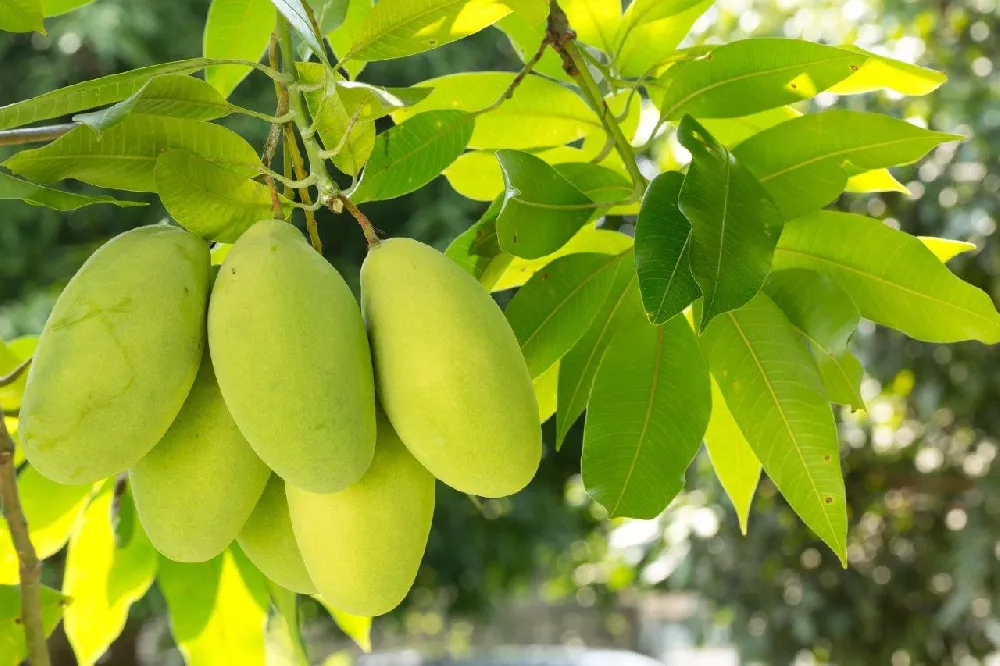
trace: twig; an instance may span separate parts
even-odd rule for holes
[[[365,236],[369,249],[380,242],[373,226],[370,221],[360,210],[355,204],[342,194],[338,194],[337,200],[355,219],[361,227]],[[334,206],[329,206],[333,212],[338,212]]]
[[[527,61],[522,69],[514,78],[511,83],[501,96],[492,104],[476,112],[477,115],[491,111],[497,108],[506,101],[512,98],[517,88],[538,63],[544,55],[545,51],[549,45],[549,35],[547,34],[540,44],[537,51],[533,57]]]
[[[21,363],[10,372],[4,376],[0,376],[0,389],[9,386],[18,380],[21,376],[28,368],[32,362],[32,358],[29,358]]]
[[[80,125],[77,123],[60,124],[29,128],[23,128],[0,131],[0,146],[10,146],[51,141],[59,138]]]
[[[29,663],[33,666],[50,666],[50,659],[43,626],[41,608],[41,565],[31,541],[26,520],[19,500],[14,462],[15,444],[7,429],[0,408],[0,501],[19,562],[19,569],[21,604],[21,619],[24,629]]]
[[[294,175],[302,182],[313,176],[306,177],[304,161],[298,147],[292,125],[287,123],[284,127],[284,142],[287,149]],[[304,210],[306,218],[306,224],[312,245],[317,252],[322,253],[322,246],[314,211],[307,208]],[[300,200],[307,205],[312,205],[313,201],[308,187],[299,187],[298,193]]]

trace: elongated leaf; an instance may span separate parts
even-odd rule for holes
[[[850,176],[846,183],[844,191],[865,193],[870,192],[899,192],[910,196],[910,191],[892,175],[887,168],[866,171]]]
[[[693,233],[690,223],[680,210],[678,201],[685,176],[677,172],[665,172],[656,177],[648,187],[636,222],[635,235],[635,269],[638,275],[638,284],[647,316],[653,324],[661,324],[680,313],[702,294],[692,272],[690,258]]]
[[[941,262],[946,262],[960,254],[977,251],[977,246],[973,243],[948,239],[932,237],[919,236],[917,237]]]
[[[435,178],[463,152],[471,136],[475,122],[475,116],[459,110],[436,110],[419,114],[381,134],[376,139],[371,158],[366,167],[361,181],[351,197],[357,203],[395,198],[419,189]]]
[[[265,627],[268,603],[268,593],[264,578],[237,549],[230,549],[207,563],[180,564],[161,557],[159,586],[166,600],[173,634],[188,666],[215,666],[222,663],[244,664],[248,666],[263,666],[265,662]]]
[[[364,23],[373,6],[372,0],[349,0],[344,20],[337,28],[327,34],[327,39],[332,47],[340,62],[341,67],[348,72],[351,78],[357,78],[358,74],[362,71],[368,62],[364,60],[355,60],[345,61],[344,57],[354,43],[361,27]]]
[[[554,169],[569,182],[595,202],[603,204],[612,204],[624,202],[631,196],[634,187],[625,176],[611,168],[587,162],[566,162],[553,165]]]
[[[71,211],[86,206],[97,204],[110,204],[121,207],[144,206],[144,202],[123,201],[107,195],[87,195],[63,191],[47,187],[0,172],[0,200],[20,200],[32,205],[42,206],[61,211]]]
[[[418,103],[428,96],[432,92],[430,88],[415,87],[397,88],[378,86],[356,81],[338,81],[338,91],[346,107],[359,111],[358,120],[363,121],[375,120],[396,111]]]
[[[45,34],[42,0],[5,0],[0,12],[0,31],[13,32],[38,32]]]
[[[393,59],[423,52],[457,40],[482,30],[510,13],[511,9],[505,4],[496,0],[383,0],[376,4],[359,28],[353,44],[343,60],[364,60],[369,61]]]
[[[502,251],[497,240],[496,221],[503,206],[503,197],[497,197],[480,219],[450,244],[445,253],[448,256],[474,277],[490,291],[513,258]]]
[[[592,253],[578,253],[559,258],[529,280],[511,300],[506,309],[507,318],[519,342],[532,377],[537,377],[569,351],[584,334],[603,304],[614,279],[621,256]]]
[[[326,35],[342,25],[346,17],[351,0],[306,0],[311,7],[320,29],[321,34]]]
[[[184,149],[212,162],[254,165],[259,162],[256,151],[239,135],[221,126],[183,119],[133,114],[98,138],[90,128],[81,126],[52,143],[40,148],[17,153],[3,164],[12,171],[38,182],[51,182],[67,178],[73,178],[99,186],[134,191],[155,191],[154,170],[157,158],[165,151],[174,148]]]
[[[823,274],[803,269],[792,269],[772,272],[763,290],[786,316],[791,324],[802,336],[807,346],[816,359],[830,401],[862,409],[865,403],[860,394],[860,384],[863,372],[859,363],[848,350],[848,341],[860,323],[861,314],[848,294]]]
[[[185,75],[171,74],[152,79],[130,97],[108,108],[74,116],[75,121],[91,127],[98,135],[123,121],[129,114],[134,113],[209,121],[228,115],[233,109],[220,94],[206,82]]]
[[[704,296],[702,316],[699,326],[702,330],[716,316],[744,305],[758,293],[770,269],[774,248],[781,232],[782,218],[771,199],[752,174],[688,115],[679,125],[678,138],[692,154],[692,160],[679,195],[679,210],[690,223],[692,238],[690,254],[691,270]]]
[[[529,74],[519,85],[511,98],[505,101],[496,108],[477,116],[476,127],[469,145],[473,148],[488,149],[550,147],[576,141],[601,130],[600,121],[581,98],[569,89],[539,76]],[[508,88],[516,75],[512,72],[472,72],[449,75],[421,82],[419,87],[433,90],[422,102],[393,114],[394,121],[399,122],[421,112],[434,109],[458,109],[472,112],[484,109],[495,103]]]
[[[1000,317],[988,295],[953,275],[920,240],[873,219],[847,213],[820,211],[787,224],[775,255],[775,269],[798,267],[811,269],[823,273],[848,293],[864,317],[918,339],[933,342],[950,342],[973,339],[992,344],[1000,341]]]
[[[746,536],[749,511],[759,480],[761,468],[760,463],[728,408],[716,381],[711,378],[711,414],[705,435],[705,446],[717,477],[734,507],[739,521],[741,532]]]
[[[95,0],[43,0],[43,8],[46,17],[61,15],[90,4]]]
[[[371,618],[353,615],[335,608],[320,596],[313,597],[321,603],[339,628],[366,653],[371,652]]]
[[[300,626],[300,615],[298,607],[298,595],[265,578],[265,583],[269,592],[273,607],[267,622],[265,651],[266,657],[265,663],[280,666],[309,666],[309,661]]]
[[[688,0],[669,0],[662,3],[663,9],[652,8],[652,11],[661,15],[681,6],[687,7],[680,12],[652,21],[635,21],[629,14],[635,14],[637,10],[627,11],[616,38],[616,55],[615,59],[622,74],[629,76],[641,77],[649,74],[666,60],[670,59],[697,19],[713,4],[715,0],[701,0],[695,3]],[[632,5],[645,8],[657,4],[659,0],[649,1]]]
[[[557,450],[561,447],[569,430],[587,407],[595,374],[607,348],[618,332],[630,326],[643,317],[641,304],[631,257],[626,254],[617,266],[613,283],[604,302],[585,333],[560,362],[557,395],[557,424],[556,444]]]
[[[557,393],[560,362],[557,361],[544,372],[533,380],[533,387],[538,407],[540,423],[544,423],[556,413],[557,405]]]
[[[560,4],[567,15],[570,24],[576,33],[579,40],[610,55],[615,52],[614,45],[622,18],[622,4],[616,0],[564,0]]]
[[[657,327],[640,318],[629,327],[619,332],[605,353],[594,380],[585,426],[581,467],[584,485],[589,495],[606,508],[611,517],[653,518],[662,512],[683,486],[685,471],[699,449],[709,418],[711,403],[708,369],[699,349],[697,339],[686,321],[678,317]]]
[[[868,56],[864,64],[849,77],[831,87],[828,91],[838,94],[860,94],[882,89],[892,90],[900,94],[911,96],[922,96],[934,91],[947,80],[946,74],[937,71],[866,52],[854,45],[845,47]]]
[[[302,0],[271,0],[274,6],[288,22],[289,26],[300,36],[306,45],[324,62],[328,60],[324,49],[321,43],[322,36],[316,34]]]
[[[512,150],[501,150],[495,153],[503,171],[506,189],[503,208],[496,222],[498,239],[501,248],[513,255],[526,258],[537,258],[555,251],[569,240],[596,212],[597,206],[593,201],[542,160],[528,153]]]
[[[769,476],[799,517],[846,563],[846,509],[844,483],[841,474],[837,431],[815,363],[782,312],[762,293],[746,306],[716,318],[701,335],[702,347],[730,412]]]
[[[340,86],[323,66],[316,63],[296,63],[303,82],[314,84],[326,83],[324,88],[305,95],[310,112],[316,121],[320,136],[326,148],[331,151],[339,147],[339,152],[332,159],[336,167],[352,177],[356,177],[372,154],[376,138],[375,125],[372,120],[360,120],[365,102],[357,96],[353,98],[360,106],[356,108],[348,107],[340,93]]]
[[[251,179],[256,173],[252,168],[232,169],[215,164],[187,151],[175,149],[166,151],[157,161],[154,174],[156,189],[166,210],[182,227],[209,240],[232,244],[242,233],[256,222],[273,216],[271,197],[267,187]]]
[[[495,26],[507,36],[511,46],[521,62],[526,62],[534,57],[538,51],[540,45],[546,34],[546,20],[534,23],[530,22],[518,13],[514,12],[496,22]],[[542,57],[531,70],[537,74],[541,74],[553,79],[568,82],[572,79],[563,70],[561,59],[554,49],[547,48],[544,52]],[[571,18],[570,23],[576,29],[576,22]],[[565,11],[567,2],[560,2]]]
[[[80,526],[70,539],[62,592],[74,600],[65,613],[65,630],[78,662],[83,666],[92,666],[122,631],[131,605],[144,596],[156,575],[158,556],[138,523],[127,546],[117,548],[111,520],[115,481],[111,479],[104,483],[100,492],[87,507]]]
[[[751,114],[732,118],[698,118],[698,122],[706,128],[718,142],[729,148],[764,130],[790,119],[799,117],[803,113],[790,106],[780,106]]]
[[[32,356],[37,345],[38,336],[25,336],[5,342],[0,341],[0,376],[6,375],[12,371]],[[0,405],[7,414],[11,414],[20,408],[22,397],[27,381],[27,373],[23,373],[19,379],[0,389]]]
[[[0,584],[0,666],[18,666],[27,656],[25,641],[24,623],[21,617],[21,593],[19,585],[8,585]],[[46,637],[53,632],[62,616],[65,607],[72,603],[72,600],[49,587],[42,585],[40,589],[40,606],[43,632]]]
[[[737,146],[732,152],[765,186],[786,219],[791,219],[820,208],[834,199],[846,186],[848,175],[844,168],[845,162],[862,171],[914,162],[940,143],[962,139],[962,136],[926,130],[886,115],[846,110],[833,110],[792,119],[758,133]]]
[[[521,286],[535,274],[557,258],[579,252],[588,252],[619,255],[633,246],[632,238],[619,232],[597,228],[592,225],[586,225],[563,246],[551,254],[535,259],[525,259],[517,257],[511,257],[503,273],[492,287],[492,291],[500,291]]]
[[[238,59],[253,61],[259,60],[268,47],[271,34],[275,27],[276,13],[274,5],[268,0],[212,0],[208,13],[203,38],[203,54],[209,58]],[[208,67],[204,78],[224,97],[228,97],[250,71],[249,67]]]
[[[714,49],[709,57],[681,62],[669,68],[661,81],[666,90],[661,107],[663,117],[677,120],[687,113],[699,117],[735,117],[755,113],[810,98],[851,75],[865,62],[867,56],[851,50],[835,48],[801,40],[772,38],[760,38],[735,41]]]

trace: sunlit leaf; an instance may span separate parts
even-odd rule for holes
[[[0,172],[0,200],[20,200],[32,205],[42,206],[61,211],[71,211],[86,206],[97,204],[111,204],[119,207],[144,206],[146,202],[123,201],[107,195],[88,195],[69,192],[47,187]]]
[[[496,221],[503,206],[503,197],[497,197],[480,219],[453,241],[446,251],[446,255],[453,260],[474,277],[490,291],[496,282],[511,262],[512,256],[503,252],[497,240]]]
[[[633,187],[627,178],[619,172],[610,168],[588,162],[567,162],[553,165],[557,172],[594,202],[601,204],[613,204],[623,202],[632,195]]]
[[[212,0],[208,12],[203,38],[203,52],[206,57],[257,61],[267,49],[276,20],[276,10],[270,0]],[[250,67],[208,67],[204,78],[224,97],[228,97],[250,71]]]
[[[861,172],[849,177],[843,191],[860,193],[877,192],[898,192],[909,195],[910,191],[892,175],[888,169],[884,168]]]
[[[711,413],[704,439],[707,451],[717,477],[734,507],[739,521],[741,532],[746,536],[749,511],[760,477],[761,465],[728,408],[716,381],[711,378]]]
[[[375,120],[390,114],[395,111],[417,104],[430,94],[431,88],[413,87],[398,88],[378,86],[356,81],[338,81],[338,92],[346,107],[359,111],[358,120],[363,121]]]
[[[648,75],[666,59],[670,58],[698,18],[713,4],[714,0],[647,0],[629,5],[616,37],[615,59],[622,74],[636,77]],[[653,20],[643,20],[653,16],[660,17]]]
[[[302,0],[270,0],[281,14],[288,22],[289,26],[293,29],[319,58],[325,62],[327,58],[326,53],[320,41],[321,36],[317,36]]]
[[[944,73],[923,67],[882,56],[869,53],[855,46],[847,46],[843,47],[865,54],[868,58],[860,68],[850,76],[829,88],[829,92],[840,94],[858,94],[884,89],[910,96],[922,96],[934,91],[948,79]]]
[[[351,4],[351,0],[306,0],[312,9],[321,33],[327,35],[343,24],[346,18],[349,5]]]
[[[315,597],[330,614],[336,625],[357,645],[366,653],[371,652],[371,618],[349,614],[333,607],[323,597]]]
[[[591,252],[616,255],[627,251],[633,244],[632,238],[625,234],[588,225],[575,234],[566,244],[551,254],[535,259],[526,259],[512,256],[502,274],[492,287],[492,291],[501,291],[521,286],[533,275],[559,257],[580,252]]]
[[[330,151],[340,148],[332,160],[336,167],[352,177],[356,177],[372,154],[376,138],[375,123],[371,120],[360,120],[368,101],[356,95],[351,98],[359,107],[348,107],[340,93],[341,87],[324,67],[316,63],[297,63],[298,71],[303,81],[313,84],[326,84],[322,89],[305,94],[309,109],[314,118],[324,145]]]
[[[361,27],[373,6],[372,0],[349,0],[344,19],[339,26],[327,34],[327,38],[335,53],[341,61],[341,67],[345,70],[354,78],[363,70],[366,64],[365,60],[352,60],[345,62],[343,57],[349,50],[354,43]]]
[[[958,255],[965,253],[977,251],[977,247],[974,243],[935,237],[918,236],[917,238],[942,262],[946,262]]]
[[[538,407],[540,421],[544,423],[556,413],[557,405],[557,393],[560,362],[556,362],[540,375],[533,380],[533,386]]]
[[[499,20],[495,26],[505,34],[517,56],[522,62],[526,62],[535,56],[542,41],[545,37],[547,24],[545,20],[534,23],[528,21],[521,15],[515,12]],[[546,48],[541,58],[531,70],[537,74],[542,74],[551,78],[568,82],[571,78],[564,72],[561,59],[554,49]],[[571,18],[571,25],[576,26]],[[565,7],[565,2],[559,3]]]
[[[609,55],[615,53],[614,44],[622,17],[622,6],[620,0],[563,0],[560,4],[579,40],[597,48]],[[634,20],[636,12],[632,11],[630,15],[630,20]]]
[[[38,32],[45,34],[45,30],[43,22],[44,17],[42,0],[5,0],[0,13],[0,31],[20,33],[25,32]]]
[[[697,118],[698,122],[704,126],[718,142],[730,148],[760,132],[787,120],[801,116],[801,112],[790,106],[781,106],[758,112],[733,118]]]
[[[265,579],[273,607],[267,622],[266,637],[266,664],[276,666],[309,666],[309,661],[301,631],[297,594],[280,586],[269,579]]]
[[[27,656],[26,650],[24,625],[21,619],[21,594],[19,585],[0,584],[0,666],[18,666]],[[62,616],[65,607],[72,603],[72,600],[49,587],[42,585],[40,589],[40,607],[43,633],[48,637],[54,630]]]

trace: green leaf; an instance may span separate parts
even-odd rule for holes
[[[446,255],[453,260],[474,277],[490,291],[513,258],[502,251],[497,240],[496,221],[503,206],[503,197],[498,197],[477,222],[452,242],[446,251]]]
[[[326,35],[342,25],[346,18],[349,5],[351,4],[350,0],[306,0],[311,7],[322,34]]]
[[[381,0],[373,8],[359,28],[353,44],[342,60],[362,60],[371,61],[392,59],[420,53],[457,40],[480,31],[507,15],[511,10],[507,5],[496,0]]]
[[[868,58],[860,68],[850,76],[829,88],[829,92],[837,94],[859,94],[884,89],[910,96],[923,96],[937,89],[947,78],[944,73],[870,53],[854,46],[846,46],[845,48],[865,54]]]
[[[648,185],[635,225],[635,265],[643,306],[651,324],[661,324],[679,314],[702,294],[692,271],[690,257],[693,234],[691,224],[679,208],[679,197],[685,177],[678,172],[673,171],[660,174]]]
[[[633,3],[626,12],[616,39],[616,62],[622,75],[640,77],[649,74],[665,61],[670,59],[697,19],[713,4],[715,0],[669,0],[662,2],[662,7],[656,7],[660,0],[648,0],[638,3]],[[656,15],[662,16],[679,8],[684,8],[679,12],[651,21],[642,21],[641,10],[647,9]]]
[[[635,320],[644,318],[631,257],[625,254],[617,265],[614,280],[601,308],[582,337],[560,361],[557,397],[557,424],[556,444],[557,450],[561,447],[569,430],[587,407],[595,374],[607,348],[618,332],[634,325]]]
[[[521,62],[526,62],[534,57],[538,51],[539,46],[546,35],[546,20],[534,23],[527,20],[520,14],[513,12],[496,23],[496,27],[506,35],[513,49]],[[550,78],[568,82],[571,78],[565,74],[559,55],[552,48],[546,48],[541,59],[532,69],[533,73],[545,75]],[[570,24],[578,31],[576,22],[570,17]],[[565,11],[567,2],[560,2]]]
[[[719,144],[690,116],[686,116],[678,128],[678,139],[692,154],[692,160],[679,195],[679,211],[690,221],[692,237],[690,256],[691,270],[704,296],[702,316],[699,326],[701,330],[716,316],[746,304],[759,292],[770,270],[774,249],[781,231],[783,221],[772,200],[750,172],[724,147]]]
[[[0,339],[0,375],[5,375],[12,371],[32,356],[37,345],[38,336],[23,336],[5,343]],[[20,408],[23,392],[27,382],[27,373],[23,373],[19,379],[4,387],[0,388],[0,406],[9,414]]]
[[[332,159],[337,169],[355,178],[372,154],[376,138],[375,123],[370,120],[361,120],[365,102],[356,95],[352,98],[359,106],[349,108],[340,94],[341,88],[324,66],[314,63],[296,63],[302,81],[311,84],[327,83],[323,89],[305,94],[309,110],[316,122],[321,139],[327,150],[341,149]]]
[[[677,318],[655,327],[640,317],[617,335],[605,353],[593,382],[585,426],[581,467],[584,485],[589,495],[607,509],[610,517],[653,518],[660,514],[683,487],[684,473],[699,449],[709,418],[711,403],[708,369],[699,349],[697,339],[685,320]]]
[[[322,36],[316,35],[302,0],[270,0],[275,7],[287,21],[290,27],[301,37],[304,42],[324,63],[327,59],[326,52],[321,43]]]
[[[162,154],[155,165],[155,187],[166,210],[181,226],[205,239],[232,244],[247,229],[258,221],[273,217],[271,196],[266,186],[251,179],[258,170],[246,166],[230,168],[210,162],[187,150],[173,149]]]
[[[353,615],[335,608],[323,598],[317,595],[313,597],[328,611],[338,628],[366,653],[371,652],[371,618]]]
[[[146,202],[123,201],[107,195],[87,195],[63,191],[47,187],[0,172],[0,200],[20,200],[32,205],[42,206],[61,211],[70,211],[94,204],[110,204],[121,207],[146,206]]]
[[[615,53],[615,41],[622,19],[622,8],[620,0],[563,0],[560,4],[579,40],[589,45],[597,48],[609,55]],[[630,16],[634,19],[634,11]]]
[[[746,306],[716,318],[701,335],[702,347],[730,412],[769,476],[795,512],[830,548],[846,565],[846,505],[844,484],[840,469],[838,434],[819,373],[812,358],[783,314],[766,295],[760,294]]]
[[[587,162],[567,162],[553,165],[559,174],[596,203],[609,204],[621,203],[627,200],[632,194],[634,188],[628,179],[619,172],[607,167]]]
[[[4,0],[3,8],[0,12],[0,31],[20,33],[27,32],[38,32],[42,34],[46,33],[43,21],[43,16],[42,0]]]
[[[711,378],[711,414],[705,435],[705,445],[717,477],[731,501],[737,514],[742,534],[746,535],[749,511],[760,477],[761,465],[730,411],[716,381]]]
[[[801,40],[773,38],[760,38],[735,41],[715,48],[708,57],[679,62],[669,68],[660,83],[666,91],[660,105],[663,117],[674,120],[688,114],[698,117],[730,118],[754,113],[808,99],[848,77],[864,63],[867,56],[851,50],[835,48]]]
[[[793,327],[801,334],[808,348],[816,359],[830,401],[860,409],[864,409],[864,402],[860,394],[860,384],[863,374],[860,364],[848,350],[848,341],[860,323],[860,312],[848,294],[823,274],[803,269],[792,269],[772,272],[763,290],[786,316]]]
[[[80,527],[70,538],[62,592],[74,600],[65,613],[65,631],[80,666],[92,666],[124,629],[130,606],[144,596],[156,575],[158,556],[139,525],[134,525],[134,534],[127,547],[117,549],[111,519],[116,481],[110,478],[86,509]]]
[[[112,106],[101,110],[74,115],[73,120],[88,126],[100,135],[106,130],[120,123],[132,113],[207,121],[222,117],[232,112],[232,107],[215,89],[204,81],[183,75],[171,74],[152,79],[130,97]]]
[[[563,246],[551,254],[535,259],[526,259],[518,257],[510,257],[505,269],[493,285],[491,291],[500,291],[521,286],[532,276],[559,257],[581,252],[587,252],[618,255],[632,247],[633,241],[628,235],[614,231],[598,228],[592,225],[587,225],[578,232]]]
[[[209,562],[188,564],[174,562],[164,558],[160,559],[159,586],[166,600],[172,632],[188,666],[215,666],[226,663],[254,666],[265,666],[265,625],[267,617],[268,593],[265,579],[237,549],[229,549]]]
[[[19,152],[3,163],[9,170],[41,183],[73,178],[99,186],[134,191],[155,191],[154,170],[157,158],[165,151],[175,148],[187,150],[213,162],[257,165],[259,159],[253,147],[237,134],[219,125],[190,120],[137,114],[129,117],[99,137],[87,126],[78,127],[59,139],[41,148]]]
[[[257,61],[268,47],[271,34],[275,27],[276,15],[275,6],[268,0],[212,0],[208,12],[203,38],[203,53],[208,58],[237,59]],[[224,97],[228,97],[239,84],[250,72],[252,68],[245,66],[209,67],[205,73],[205,80]]]
[[[501,150],[495,153],[503,171],[505,186],[504,205],[496,223],[500,247],[513,255],[528,258],[535,258],[552,253],[568,241],[596,213],[597,205],[552,167],[534,155],[516,150]]]
[[[754,135],[787,120],[801,116],[801,112],[790,106],[780,106],[751,114],[732,118],[701,118],[697,119],[712,135],[720,143],[729,148],[734,146]]]
[[[338,81],[338,92],[346,107],[352,109],[360,111],[358,121],[365,121],[375,120],[407,107],[415,105],[427,97],[431,93],[431,88],[413,87],[383,87],[355,81]]]
[[[833,110],[792,119],[760,132],[735,147],[733,153],[757,178],[770,194],[786,219],[791,219],[820,208],[834,199],[846,187],[848,176],[845,165],[864,171],[914,162],[940,143],[963,139],[960,135],[930,131],[886,115],[846,110]]]
[[[92,490],[92,485],[64,485],[53,482],[40,475],[34,468],[27,466],[17,475],[17,484],[24,514],[28,522],[29,534],[39,559],[45,560],[63,548],[71,534],[78,525]],[[5,521],[0,526],[0,583],[11,584],[18,582],[18,559]]]
[[[490,149],[520,149],[561,145],[575,141],[602,130],[600,122],[581,97],[568,88],[536,75],[528,75],[518,86],[512,97],[490,111],[477,115],[476,126],[469,144],[471,148]],[[393,113],[393,120],[400,122],[420,112],[435,109],[456,109],[474,112],[484,109],[495,103],[508,89],[516,74],[512,72],[470,72],[449,75],[421,82],[418,87],[432,87],[432,92],[420,103]]]
[[[370,160],[365,168],[362,179],[352,196],[355,203],[392,199],[419,189],[435,178],[463,152],[471,136],[476,118],[468,113],[456,110],[436,110],[419,114],[377,136]]]
[[[372,0],[349,0],[344,20],[338,27],[327,34],[327,38],[335,53],[339,57],[341,67],[348,72],[351,78],[356,78],[366,65],[366,60],[353,60],[345,62],[343,56],[347,53],[357,37],[360,28],[371,11],[373,6]]]
[[[974,243],[934,237],[919,236],[917,237],[942,263],[946,262],[960,254],[977,251],[977,247]]]
[[[300,627],[300,618],[297,594],[280,586],[269,579],[265,580],[274,607],[267,621],[266,638],[266,663],[275,666],[309,666],[309,660]]]
[[[820,211],[787,224],[775,254],[774,268],[807,268],[823,273],[848,293],[864,317],[883,325],[897,329],[914,338],[931,342],[951,342],[973,339],[992,344],[1000,341],[1000,317],[988,295],[952,274],[920,240],[873,219],[847,213]]]
[[[621,256],[592,253],[578,253],[558,258],[530,279],[511,300],[506,309],[506,316],[519,342],[532,377],[537,377],[568,352],[584,334],[599,311],[612,285]]]
[[[911,194],[909,190],[893,176],[888,169],[883,168],[863,172],[850,176],[844,188],[845,192],[865,193],[872,192],[899,192],[907,195]]]
[[[0,130],[26,125],[36,122],[115,103],[125,99],[139,90],[146,82],[155,77],[167,74],[188,74],[201,70],[214,61],[204,58],[196,58],[146,67],[83,82],[49,92],[34,98],[0,107]]]
[[[27,657],[25,641],[24,626],[21,618],[20,585],[0,585],[0,666],[17,666]],[[48,586],[42,585],[40,589],[42,628],[46,637],[52,633],[60,621],[65,607],[73,601]]]
[[[46,17],[50,17],[64,14],[84,6],[91,4],[94,0],[43,0],[43,9]]]
[[[538,407],[540,423],[544,423],[556,413],[557,405],[557,393],[560,362],[557,361],[544,372],[533,380],[533,387]]]

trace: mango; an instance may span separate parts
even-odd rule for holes
[[[375,438],[374,387],[369,347],[357,302],[346,283],[327,261],[312,249],[294,225],[272,220],[256,223],[233,245],[214,284],[208,314],[209,347],[222,395],[236,423],[260,458],[285,481],[315,492],[329,492],[347,487],[362,476],[373,458]]]
[[[537,470],[541,454],[541,427],[531,378],[517,340],[499,307],[481,285],[451,260],[433,248],[408,238],[382,241],[370,249],[361,271],[362,310],[366,319],[375,360],[376,381],[379,399],[394,428],[410,451],[436,478],[461,492],[488,497],[501,497],[517,492],[531,480]]]
[[[294,537],[285,490],[285,483],[276,475],[272,474],[256,507],[237,537],[237,542],[247,556],[263,574],[285,588],[301,594],[316,594],[316,589],[309,576]]]
[[[182,229],[162,224],[129,230],[106,243],[88,259],[62,292],[41,334],[28,376],[20,414],[20,433],[28,460],[42,475],[67,485],[89,483],[126,471],[160,441],[182,407],[196,376],[203,352],[209,276],[209,249],[204,240]]]
[[[190,393],[180,412],[160,442],[129,471],[137,514],[151,542],[164,556],[179,562],[204,562],[221,553],[235,538],[253,511],[267,483],[271,472],[250,447],[229,414],[217,385],[207,349],[200,370]]]
[[[355,615],[376,616],[389,612],[403,600],[414,582],[427,543],[434,507],[434,478],[408,451],[385,418],[380,415],[375,456],[370,468],[358,483],[335,493],[315,494],[289,485],[285,487],[293,530],[306,567],[321,596],[334,607]]]

